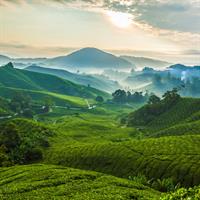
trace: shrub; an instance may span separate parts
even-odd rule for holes
[[[147,177],[146,176],[142,174],[138,174],[137,176],[129,176],[128,179],[135,182],[145,185],[148,185],[149,186],[151,181],[147,179]]]
[[[97,96],[95,100],[100,103],[104,102],[104,100],[102,96]]]
[[[166,192],[175,191],[179,186],[179,184],[175,185],[172,178],[169,178],[165,179],[158,179],[152,183],[152,187],[157,190],[161,192]]]
[[[42,151],[38,148],[34,148],[32,149],[28,149],[24,156],[24,159],[25,163],[29,163],[29,162],[41,160],[43,157]]]

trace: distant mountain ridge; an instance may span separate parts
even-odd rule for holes
[[[114,55],[95,48],[84,48],[69,54],[70,55],[56,57],[56,58],[49,59],[44,63],[51,65],[59,65],[67,67],[86,68],[98,68],[102,69],[111,68],[121,69],[130,68],[132,67],[132,64],[126,60],[122,58],[118,57]]]
[[[46,60],[48,59],[46,58],[12,58],[8,56],[2,55],[0,55],[0,64],[5,64],[9,62],[16,63],[14,62],[19,63],[23,63],[21,64],[30,63],[40,63],[45,61]]]
[[[127,56],[119,56],[122,58],[130,62],[138,69],[138,68],[141,69],[145,67],[160,68],[165,68],[171,65],[171,63],[165,61],[149,58],[143,57]]]

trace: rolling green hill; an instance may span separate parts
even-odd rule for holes
[[[166,136],[171,136],[176,135],[174,136],[185,135],[196,135],[196,134],[200,135],[200,120],[198,121],[187,123],[183,123],[176,125],[170,127],[163,130],[159,131],[154,134],[153,135],[157,137]]]
[[[91,142],[84,140],[85,142],[66,141],[61,142],[61,140],[54,143],[46,153],[45,160],[46,163],[62,165],[82,169],[92,170],[127,178],[130,176],[134,176],[138,174],[143,174],[150,179],[154,179],[173,178],[176,183],[180,183],[185,186],[191,186],[200,184],[200,140],[200,136],[181,136],[179,137],[164,137],[152,139],[134,140],[123,142],[111,142],[101,141],[101,139],[91,140]],[[104,130],[104,134],[109,131]]]
[[[36,65],[32,65],[24,69],[27,69],[25,70],[36,72],[54,75],[64,79],[68,80],[77,84],[88,86],[89,85],[100,90],[111,93],[121,87],[116,81],[113,81],[105,77],[98,77],[94,75],[80,74],[72,73],[68,71],[59,69],[53,69],[45,67],[41,67]]]
[[[198,121],[200,118],[199,119],[200,105],[200,99],[186,98],[181,98],[179,101],[174,104],[169,106],[162,102],[158,104],[154,105],[147,105],[128,115],[128,125],[131,126],[138,127],[149,133],[154,134],[163,130],[170,133],[171,130],[175,135],[175,129],[177,129],[177,135],[185,134],[186,130],[187,130],[188,134],[191,134],[195,132],[197,133],[199,129]],[[191,122],[193,122],[195,126],[192,126]],[[195,128],[196,126],[196,131],[194,130]],[[184,132],[183,129],[186,129]],[[180,131],[181,128],[181,133]]]
[[[137,199],[142,200],[159,199],[160,193],[147,187],[135,182],[122,179],[111,176],[98,173],[80,170],[58,166],[37,164],[37,165],[18,166],[7,168],[0,168],[0,198],[9,200],[14,199],[18,200],[21,199],[69,199],[76,200],[95,199],[100,200],[104,199],[113,200],[126,200]]]
[[[45,97],[50,97],[56,105],[64,106],[87,107],[87,105],[84,99],[85,98],[75,97],[77,96],[72,96],[61,94],[45,91],[39,91],[24,89],[17,88],[3,87],[0,86],[0,96],[5,97],[9,99],[11,99],[15,93],[20,92],[27,94],[34,100],[38,102],[42,102],[43,101]],[[90,101],[92,101],[91,99]]]
[[[105,97],[105,98],[109,96],[108,94],[99,90],[89,87],[87,87],[75,84],[71,82],[57,77],[52,75],[33,72],[30,71],[17,69],[13,68],[13,66],[11,62],[3,67],[0,68],[0,82],[1,86],[15,88],[16,88],[39,91],[45,91],[62,94],[66,95],[82,97],[89,98],[94,98],[98,95]]]

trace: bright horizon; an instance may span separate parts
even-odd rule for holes
[[[154,1],[140,0],[106,0],[90,1],[85,0],[73,1],[63,0],[61,4],[53,0],[32,1],[24,0],[18,0],[12,1],[6,0],[2,0],[0,4],[0,54],[15,57],[53,57],[67,54],[79,49],[86,47],[93,47],[113,53],[116,55],[127,55],[148,57],[163,60],[174,63],[193,64],[200,64],[200,15],[198,11],[200,7],[200,1],[196,0],[185,0],[184,2],[179,0],[172,1],[172,0],[167,1],[159,0]]]

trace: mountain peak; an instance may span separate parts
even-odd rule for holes
[[[70,54],[66,56],[62,56],[51,59],[48,63],[49,64],[54,64],[63,66],[67,67],[71,67],[79,69],[80,68],[94,68],[103,69],[107,68],[122,69],[126,68],[128,69],[132,67],[132,64],[126,60],[122,58],[116,56],[112,54],[93,47],[87,47],[82,49],[81,49]]]
[[[3,66],[3,67],[8,68],[14,68],[13,64],[11,63],[13,62],[9,62],[9,63]]]

